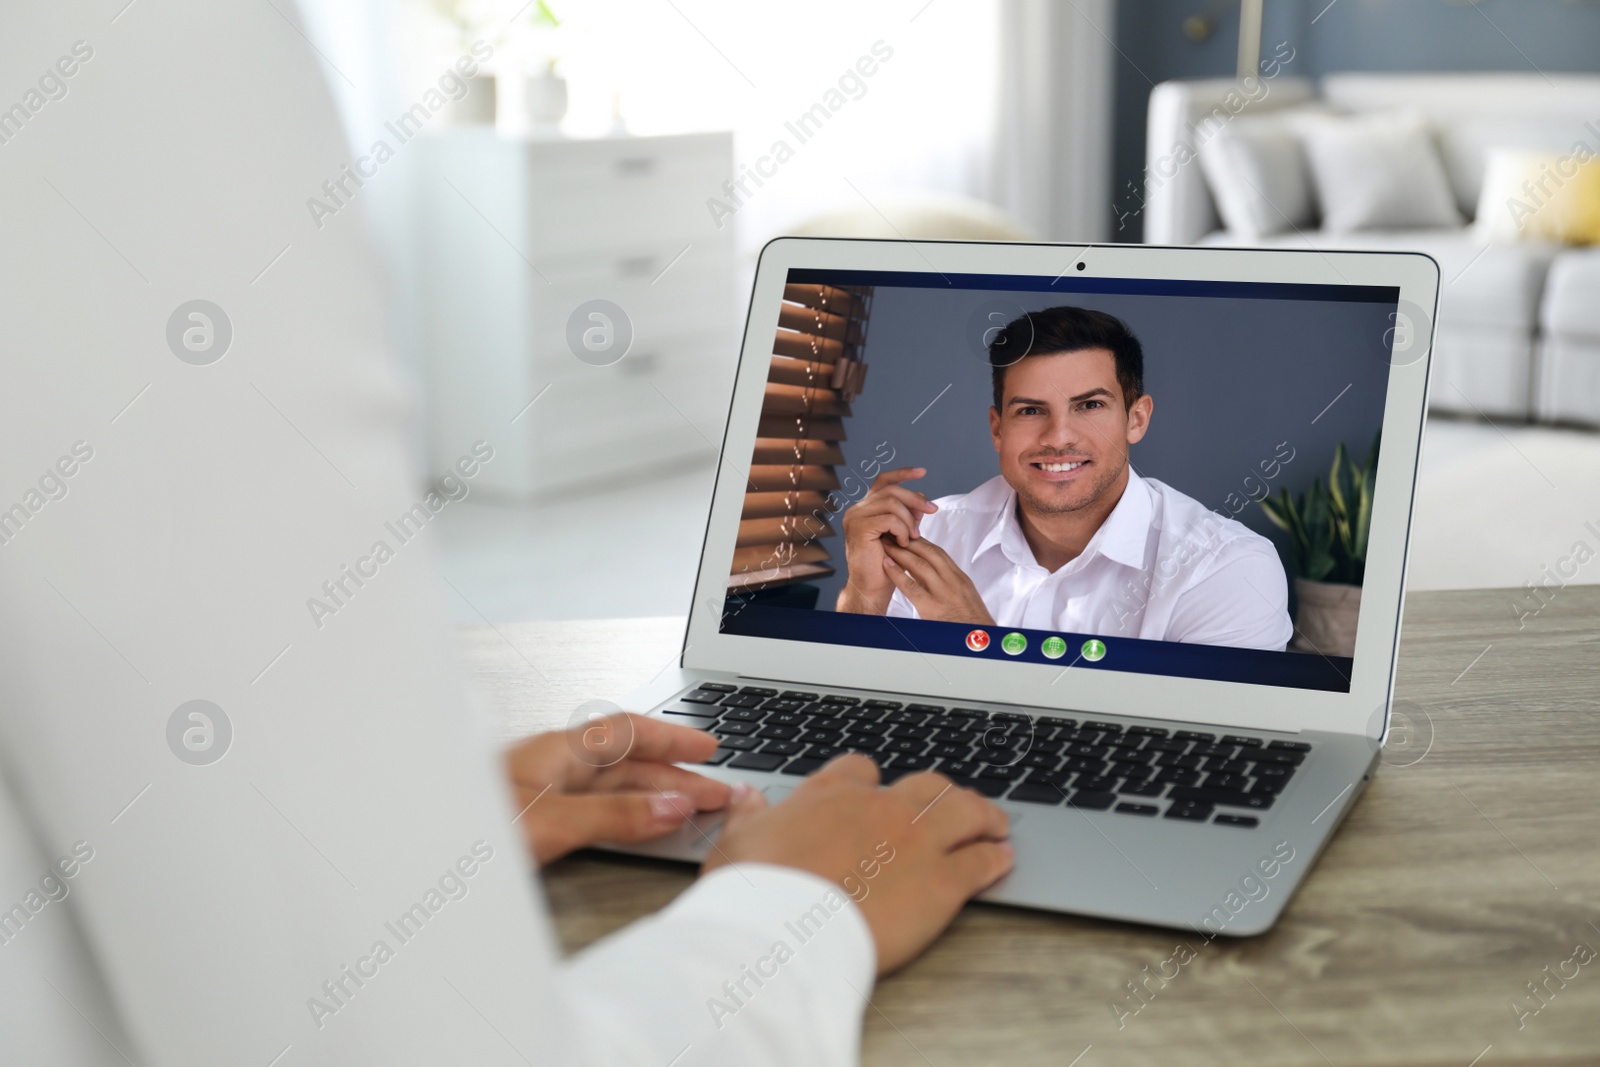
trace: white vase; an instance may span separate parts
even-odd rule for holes
[[[440,113],[443,121],[452,126],[494,125],[495,120],[496,80],[493,74],[480,74],[464,80],[468,86],[467,93],[459,100],[449,100]]]
[[[1296,577],[1295,584],[1298,606],[1296,612],[1296,634],[1289,646],[1290,650],[1332,656],[1353,657],[1362,588],[1356,585],[1315,581]]]
[[[567,113],[568,105],[568,86],[566,80],[551,69],[547,68],[539,73],[524,80],[524,108],[527,121],[535,128],[550,128],[558,126]]]

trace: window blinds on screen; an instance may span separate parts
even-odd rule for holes
[[[826,498],[840,483],[835,468],[845,462],[839,443],[845,439],[843,420],[864,383],[866,367],[860,357],[872,300],[872,287],[844,287],[816,284],[787,284],[784,291],[729,583],[730,592],[770,589],[834,573],[827,541],[838,536]]]

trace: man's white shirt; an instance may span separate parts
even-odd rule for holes
[[[970,492],[937,498],[938,511],[921,519],[921,536],[943,549],[972,580],[997,626],[1283,651],[1294,631],[1287,610],[1287,582],[1284,568],[1271,541],[1159,481],[1139,476],[1132,468],[1121,499],[1078,557],[1051,573],[1036,561],[1017,517],[1017,492],[999,475]],[[896,590],[886,613],[894,617],[920,617],[908,598]]]

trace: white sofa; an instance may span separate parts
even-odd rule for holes
[[[1431,404],[1435,411],[1600,426],[1600,252],[1546,243],[1480,245],[1469,228],[1478,204],[1488,150],[1494,146],[1568,154],[1580,140],[1600,154],[1600,77],[1576,75],[1468,74],[1335,74],[1317,84],[1284,76],[1264,80],[1245,95],[1232,80],[1164,82],[1152,91],[1148,110],[1145,241],[1154,244],[1425,251],[1435,257],[1442,271]],[[1398,107],[1418,107],[1427,114],[1458,206],[1469,225],[1458,228],[1335,234],[1306,228],[1247,241],[1225,231],[1194,149],[1204,150],[1206,117],[1305,105],[1317,99],[1342,112],[1367,112]]]

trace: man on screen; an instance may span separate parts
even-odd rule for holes
[[[1157,480],[1140,477],[1129,463],[1129,447],[1143,438],[1152,418],[1153,398],[1143,391],[1143,348],[1122,320],[1101,312],[1063,305],[1026,315],[1007,324],[989,344],[995,401],[988,418],[1001,473],[970,492],[931,500],[903,484],[928,473],[918,466],[885,471],[842,518],[848,579],[835,607],[846,612],[1283,651],[1292,634],[1284,568],[1270,541]]]

